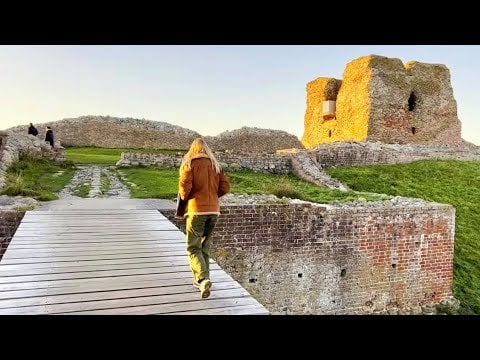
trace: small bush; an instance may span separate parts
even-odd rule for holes
[[[76,168],[76,166],[74,162],[70,160],[66,160],[62,163],[58,165],[61,167],[64,168]]]
[[[36,200],[41,201],[50,201],[59,199],[60,198],[56,195],[52,193],[44,191],[40,191],[42,192],[37,193],[33,196]]]
[[[32,190],[26,187],[23,177],[21,174],[16,175],[12,174],[7,174],[7,185],[2,189],[2,195],[15,196],[31,196],[35,193]]]
[[[9,169],[8,167],[8,172],[14,174],[20,174],[25,170],[29,168],[29,163],[25,161],[18,161],[10,165]]]
[[[28,205],[24,206],[20,206],[13,209],[20,212],[32,211],[31,210],[35,209],[35,206],[33,205]]]
[[[272,186],[269,190],[271,194],[273,194],[280,198],[285,197],[293,199],[303,199],[303,194],[298,191],[291,183],[284,181],[280,181]]]

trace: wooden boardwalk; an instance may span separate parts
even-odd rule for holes
[[[0,314],[211,314],[268,314],[267,310],[215,263],[211,262],[211,278],[213,285],[210,298],[201,299],[199,290],[193,287],[192,278],[186,254],[184,234],[156,210],[57,210],[53,211],[31,211],[27,212],[0,263]]]

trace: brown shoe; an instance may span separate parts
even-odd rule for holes
[[[200,287],[201,297],[204,298],[204,299],[209,297],[210,295],[210,289],[212,285],[211,281],[209,279],[205,279],[200,283]]]

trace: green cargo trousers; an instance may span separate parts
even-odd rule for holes
[[[204,279],[210,279],[209,267],[211,236],[218,219],[218,215],[187,215],[186,220],[186,231],[187,253],[189,257],[189,262],[191,270],[193,274],[194,280],[197,283]]]

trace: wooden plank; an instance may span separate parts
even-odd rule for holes
[[[147,241],[149,242],[142,241],[118,242],[114,241],[108,242],[93,242],[83,243],[70,242],[48,243],[40,243],[36,242],[26,243],[20,243],[16,241],[11,247],[16,250],[23,249],[93,249],[97,249],[101,250],[110,247],[120,249],[135,249],[151,247],[161,248],[165,248],[179,246],[185,246],[185,240],[172,241],[158,240]]]
[[[12,244],[10,251],[14,253],[19,253],[28,252],[37,254],[50,253],[54,254],[70,252],[77,252],[79,255],[86,252],[89,253],[93,251],[97,252],[104,251],[124,251],[147,250],[155,250],[162,251],[186,249],[186,245],[182,242],[172,243],[164,243],[157,241],[157,242],[148,244],[128,245],[121,245],[115,243],[90,245],[86,244],[63,244],[47,245],[43,244],[31,245],[26,245]]]
[[[36,236],[37,235],[52,235],[50,234],[67,235],[73,232],[77,234],[105,234],[103,233],[112,234],[137,233],[138,235],[139,230],[143,233],[153,234],[158,231],[164,231],[179,230],[171,223],[167,225],[152,226],[143,228],[135,226],[121,228],[117,229],[113,227],[111,228],[77,228],[65,226],[60,229],[27,229],[29,230],[18,228],[17,231],[18,233],[25,236],[30,235]]]
[[[67,226],[73,226],[84,227],[88,225],[108,226],[111,222],[113,224],[124,225],[139,226],[152,224],[157,225],[161,225],[165,226],[171,224],[171,222],[164,220],[151,220],[145,221],[141,219],[120,219],[118,220],[97,218],[95,219],[89,219],[81,217],[71,221],[56,222],[48,219],[42,221],[28,222],[23,223],[23,225],[18,225],[24,228],[47,228],[47,224],[50,224],[50,221],[52,221],[52,226],[56,227],[64,225]]]
[[[208,307],[214,307],[214,303],[217,302],[225,306],[246,305],[252,305],[256,303],[242,287],[238,288],[212,291],[209,299],[197,300],[201,299],[199,291],[179,294],[166,294],[159,296],[152,296],[92,301],[58,304],[48,304],[40,306],[30,306],[14,308],[4,308],[0,309],[0,315],[27,314],[51,314],[87,312],[90,313],[127,313],[144,312],[146,307],[156,307],[155,312],[167,311],[171,310],[170,306],[176,310],[182,309],[191,310]],[[210,305],[202,305],[202,303],[210,303]]]
[[[106,283],[119,283],[132,282],[155,281],[159,282],[165,279],[186,278],[192,279],[192,275],[191,272],[179,272],[175,273],[163,273],[138,275],[127,277],[113,277],[91,278],[45,281],[27,282],[4,284],[0,284],[0,291],[26,290],[33,289],[37,289],[53,287],[80,286],[84,284],[88,284],[93,288],[99,284]],[[224,275],[226,273],[222,270],[210,270],[210,276],[213,282],[215,282],[216,277],[220,274]]]
[[[138,213],[135,211],[127,213],[80,213],[51,214],[47,213],[41,212],[34,214],[30,213],[25,215],[24,217],[29,220],[42,219],[56,219],[56,220],[77,218],[82,217],[87,217],[92,218],[96,217],[101,218],[114,218],[112,219],[121,218],[140,218],[144,217],[147,218],[160,219],[165,220],[167,218],[158,212],[154,213]]]
[[[44,295],[40,294],[33,297],[18,298],[12,299],[0,299],[0,309],[25,307],[30,306],[40,306],[50,304],[60,304],[104,300],[121,299],[130,298],[152,296],[157,296],[174,294],[193,293],[197,294],[200,291],[191,284],[171,286],[143,288],[124,289],[99,292],[92,292],[59,294],[55,295],[49,294]],[[229,281],[224,282],[218,282],[214,284],[211,291],[235,289],[241,288],[240,284]]]
[[[95,209],[79,208],[75,209],[71,208],[64,208],[65,209],[34,210],[29,210],[28,213],[37,215],[44,214],[55,214],[78,213],[123,213],[129,213],[133,212],[138,213],[157,213],[161,214],[158,209],[123,209],[111,208],[103,209],[99,208]]]
[[[40,253],[36,256],[35,252],[24,252],[16,251],[18,252],[11,251],[10,253],[6,252],[2,261],[6,264],[19,263],[51,262],[64,261],[86,260],[90,259],[94,260],[105,259],[149,257],[157,256],[162,257],[180,255],[186,255],[186,251],[184,247],[179,247],[178,249],[164,250],[159,250],[151,249],[153,250],[125,251],[93,251],[89,253],[87,252],[80,254],[69,253],[57,254],[50,252]]]
[[[7,253],[5,253],[1,263],[6,265],[11,264],[23,264],[46,263],[51,263],[71,262],[82,261],[105,260],[116,260],[123,259],[121,260],[132,259],[142,259],[162,257],[181,256],[185,256],[185,251],[181,252],[174,252],[166,254],[164,253],[147,253],[124,255],[125,254],[102,255],[95,255],[76,257],[34,258],[29,258],[19,259],[15,258],[11,259],[6,258]]]
[[[221,307],[230,307],[246,305],[257,305],[258,303],[250,296],[239,297],[235,296],[228,296],[229,294],[222,294],[212,291],[210,298],[202,300],[198,299],[198,294],[176,296],[177,299],[184,299],[184,301],[175,302],[170,299],[160,299],[157,304],[142,305],[138,305],[130,307],[123,307],[73,311],[64,312],[64,314],[79,315],[142,315],[165,314],[174,312],[183,311],[207,309],[211,309]]]
[[[102,235],[121,235],[125,234],[138,235],[151,235],[155,236],[158,232],[166,231],[179,230],[172,224],[171,226],[162,228],[155,229],[146,229],[144,230],[140,228],[122,229],[117,230],[115,229],[100,229],[97,231],[87,229],[83,230],[74,230],[74,233],[79,234],[85,234],[85,236],[95,236],[99,234]],[[50,236],[54,234],[65,236],[73,233],[68,228],[54,232],[46,230],[28,230],[18,229],[17,231],[19,235],[28,236]]]
[[[32,237],[15,237],[15,242],[21,245],[38,244],[75,244],[82,245],[80,244],[101,243],[142,243],[157,242],[168,243],[185,243],[185,237],[172,238],[154,237],[146,238],[141,236],[130,236],[114,237],[116,236],[106,237],[94,236],[86,238],[80,239],[65,237],[38,238]]]
[[[173,266],[148,268],[125,269],[117,270],[108,270],[86,271],[59,273],[53,273],[33,275],[4,276],[0,277],[0,284],[16,283],[21,282],[51,281],[56,280],[79,279],[98,278],[106,277],[129,276],[151,274],[171,273],[180,272],[191,272],[189,265],[177,265]],[[216,264],[210,264],[210,270],[218,270],[221,268]]]
[[[174,312],[168,313],[164,315],[269,315],[269,311],[264,308],[257,305],[238,305],[240,306],[226,307],[220,307],[204,309],[184,311]]]
[[[92,223],[99,226],[107,226],[107,228],[110,224],[121,225],[125,225],[140,226],[152,224],[166,225],[170,222],[165,219],[137,219],[127,218],[123,219],[91,218],[78,217],[69,221],[65,221],[65,219],[59,220],[47,219],[40,221],[29,221],[21,222],[20,227],[27,228],[33,228],[44,227],[42,228],[58,227],[66,225],[70,226],[83,227],[89,226]]]
[[[50,218],[44,219],[25,219],[24,223],[22,219],[22,224],[26,227],[32,227],[36,225],[41,226],[46,226],[47,224],[58,225],[66,224],[67,225],[75,225],[79,226],[88,225],[89,223],[102,224],[114,223],[116,224],[129,223],[133,224],[152,223],[165,224],[169,222],[167,219],[163,219],[142,217],[106,218],[108,217],[91,217],[80,216],[76,217],[73,217],[70,219],[63,218],[59,219]]]
[[[136,289],[143,289],[163,287],[180,286],[187,285],[194,288],[192,284],[193,280],[191,276],[185,276],[183,277],[172,277],[161,279],[151,279],[135,281],[125,281],[125,279],[118,279],[110,281],[98,281],[91,283],[71,283],[56,287],[48,287],[16,290],[0,291],[0,300],[6,300],[19,299],[37,297],[89,293],[106,293],[110,291],[114,291]],[[221,272],[217,272],[216,276],[212,276],[212,280],[216,289],[216,284],[223,283],[238,283],[233,280],[226,274]]]
[[[6,264],[0,263],[0,270],[4,267],[12,268],[17,267],[21,268],[26,267],[30,268],[37,267],[41,268],[44,267],[49,267],[53,268],[58,267],[62,268],[72,266],[86,266],[90,265],[113,264],[130,264],[128,263],[136,264],[154,262],[181,261],[185,260],[185,255],[175,255],[177,256],[163,257],[140,257],[113,259],[87,260],[83,260],[47,262],[32,263],[10,264]]]
[[[21,249],[17,250],[13,248],[8,252],[10,253],[5,252],[5,257],[9,259],[42,258],[47,257],[68,257],[98,255],[96,256],[107,255],[132,255],[132,258],[138,254],[153,254],[158,253],[159,256],[168,255],[175,253],[176,254],[183,251],[183,254],[186,254],[186,249],[184,245],[178,244],[179,245],[168,248],[139,249],[136,251],[128,251],[128,249],[110,250],[91,250],[87,249],[82,251],[75,252],[75,251],[64,250],[32,249]]]
[[[38,243],[67,243],[71,242],[80,243],[114,241],[112,242],[137,241],[167,240],[185,241],[185,235],[179,232],[175,234],[171,231],[166,231],[164,232],[159,232],[154,235],[145,236],[144,234],[122,235],[121,237],[107,234],[91,236],[86,236],[70,235],[67,237],[64,235],[58,235],[52,234],[51,236],[43,235],[44,236],[36,235],[32,235],[24,236],[19,234],[15,234],[15,242]]]
[[[171,246],[161,245],[154,245],[150,247],[140,246],[137,248],[118,246],[113,246],[110,248],[99,245],[99,249],[92,247],[81,247],[43,248],[25,249],[11,248],[8,259],[14,259],[37,258],[74,256],[76,251],[78,256],[91,255],[103,255],[120,254],[133,255],[133,257],[138,253],[153,253],[153,254],[157,253],[161,256],[166,253],[181,252],[185,255],[187,254],[186,246],[183,244],[172,244]]]
[[[51,210],[43,211],[45,210],[35,211],[27,211],[26,214],[30,216],[55,215],[60,215],[60,216],[72,214],[103,214],[107,215],[112,214],[157,214],[162,217],[164,215],[157,209],[63,209],[61,210]]]
[[[79,253],[83,252],[100,251],[106,251],[110,250],[121,251],[150,250],[166,251],[171,250],[186,250],[186,246],[182,243],[164,244],[160,242],[149,244],[138,244],[137,246],[131,245],[125,245],[113,243],[109,246],[105,244],[96,244],[92,245],[90,244],[86,245],[64,244],[42,245],[20,245],[18,244],[12,245],[11,252],[16,252],[23,251],[34,252],[37,254],[79,251]]]
[[[1,299],[17,298],[27,294],[30,296],[38,296],[42,291],[47,291],[47,294],[55,294],[57,290],[66,293],[97,292],[108,291],[114,289],[129,289],[153,287],[183,285],[191,285],[193,280],[191,273],[182,272],[174,274],[158,274],[140,275],[127,278],[123,277],[84,279],[63,280],[49,281],[41,281],[26,283],[0,284],[0,295]],[[209,275],[213,283],[231,281],[229,282],[236,282],[224,272],[220,271],[214,271]],[[20,295],[14,296],[15,293]]]
[[[8,264],[4,265],[0,264],[0,276],[6,276],[10,273],[17,275],[24,274],[29,271],[49,269],[53,270],[56,269],[67,271],[71,269],[92,268],[95,266],[115,268],[121,266],[156,266],[154,265],[163,266],[166,264],[178,265],[179,264],[188,264],[188,260],[186,256],[177,256],[175,257],[166,257],[139,259],[102,260],[92,261],[57,262],[51,263],[19,264]],[[214,264],[214,261],[210,259],[210,264]]]
[[[103,221],[110,220],[114,221],[123,220],[131,221],[129,220],[140,220],[140,221],[145,219],[157,221],[169,221],[166,217],[155,214],[142,214],[132,213],[128,214],[63,214],[35,216],[24,215],[24,219],[29,223],[36,222],[42,223],[48,220],[60,222],[65,221],[80,221],[83,219],[101,220]]]
[[[40,267],[26,267],[10,269],[0,266],[0,277],[24,276],[29,275],[57,274],[66,273],[91,272],[102,272],[108,270],[146,269],[164,268],[168,267],[183,266],[189,266],[186,256],[176,261],[149,262],[143,263],[118,264],[84,265],[77,266],[55,267],[49,266],[38,268]],[[219,265],[211,264],[211,269]]]
[[[98,278],[103,277],[126,276],[166,273],[181,272],[185,271],[189,273],[190,269],[188,264],[183,265],[175,265],[135,268],[112,270],[108,269],[102,270],[90,271],[58,272],[30,275],[20,275],[4,276],[0,277],[0,284],[14,283],[19,282],[46,281],[51,280],[61,280],[83,278]],[[216,264],[210,264],[210,270],[218,270],[221,268]]]
[[[73,256],[43,257],[39,257],[17,258],[16,257],[10,258],[9,255],[8,248],[2,259],[2,264],[12,264],[31,263],[52,262],[75,261],[97,260],[106,259],[104,260],[113,259],[144,258],[155,257],[163,257],[183,255],[185,256],[186,253],[185,250],[181,251],[177,251],[149,252],[145,252],[121,254],[101,254],[89,255]]]

